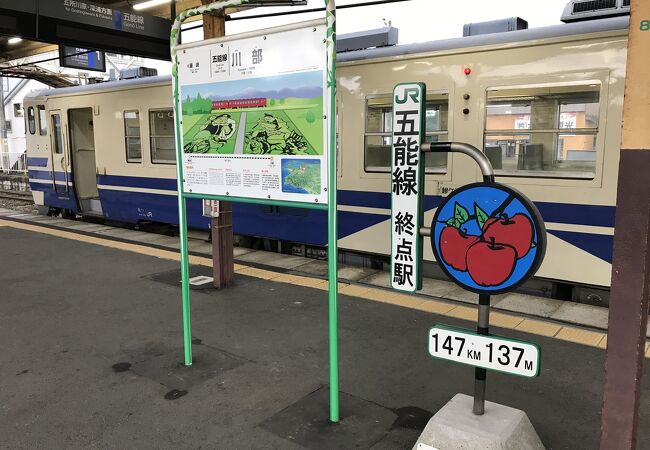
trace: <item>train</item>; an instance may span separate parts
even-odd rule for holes
[[[248,99],[244,99],[224,100],[212,101],[212,110],[225,109],[254,108],[261,107],[267,107],[267,98],[250,98]]]
[[[460,141],[484,150],[495,170],[497,181],[516,188],[533,200],[545,221],[548,237],[546,257],[530,287],[548,295],[582,301],[606,302],[610,282],[629,17],[624,16],[560,24],[553,26],[411,44],[371,48],[337,54],[337,89],[339,247],[344,261],[383,266],[390,251],[390,185],[391,91],[397,83],[417,81],[426,83],[426,139],[430,141]],[[170,77],[151,77],[33,92],[25,98],[29,180],[35,203],[48,212],[72,217],[83,214],[131,224],[152,222],[178,224],[175,142]],[[234,233],[281,243],[283,249],[314,249],[316,255],[325,251],[327,219],[324,211],[249,204],[233,204]],[[463,154],[426,154],[425,223],[429,223],[439,202],[454,189],[482,179],[477,166]],[[203,216],[200,200],[188,202],[189,227],[207,229],[210,221]],[[427,241],[423,257],[435,273],[434,256]],[[252,106],[264,106],[258,98]]]

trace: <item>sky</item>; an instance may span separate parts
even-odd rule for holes
[[[403,44],[457,37],[461,37],[464,24],[519,16],[528,22],[530,28],[560,24],[560,17],[568,0],[543,0],[539,1],[521,0],[410,0],[391,4],[344,9],[337,11],[337,33],[342,34],[378,28],[390,21],[393,26],[399,29],[399,43]],[[323,13],[310,13],[289,16],[231,21],[226,22],[226,31],[228,35],[323,17]],[[275,7],[257,8],[235,14],[234,17],[281,11],[324,7],[324,0],[309,0],[307,7],[297,7],[281,8]],[[184,43],[202,38],[202,30],[194,30],[183,34]],[[369,0],[337,0],[337,6],[361,3]]]

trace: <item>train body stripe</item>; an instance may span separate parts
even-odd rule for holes
[[[610,206],[556,203],[551,202],[535,202],[545,222],[613,228],[614,224],[615,206]],[[98,183],[108,189],[112,186],[121,187],[129,187],[135,189],[149,189],[176,192],[177,183],[175,179],[147,177],[139,177],[115,175],[98,175]],[[340,189],[338,193],[339,205],[346,206],[390,210],[390,194],[386,192],[356,191]],[[443,197],[434,195],[427,195],[424,200],[424,207],[426,211],[430,210],[438,206]],[[30,178],[51,179],[51,171],[30,171]],[[56,172],[57,180],[64,181],[66,175],[62,172]]]
[[[138,188],[142,188],[162,190],[177,191],[177,184],[176,179],[145,177],[138,177],[115,175],[98,175],[98,184],[109,186],[118,186]]]
[[[321,246],[326,245],[326,214],[322,211],[313,211],[300,208],[280,208],[249,204],[233,204],[234,231],[239,234],[265,237]],[[167,194],[164,189],[158,193],[144,190],[149,188],[128,188],[112,189],[109,185],[107,189],[99,188],[100,198],[105,216],[110,219],[133,223],[143,220],[157,221],[174,224],[178,224],[177,207],[174,196]],[[553,223],[549,223],[549,233],[609,263],[612,261],[613,236],[601,229],[596,232],[561,229],[554,229]],[[380,209],[357,206],[360,210],[355,211],[353,207],[345,207],[339,210],[339,239],[344,238],[390,219],[389,215]],[[30,183],[33,190],[43,192],[45,205],[78,211],[73,188],[66,195],[53,190],[50,183]],[[201,205],[199,200],[191,199],[188,202],[188,219],[191,228],[208,228],[208,220],[201,215]],[[161,181],[152,177],[133,184],[141,184],[145,180]],[[286,227],[288,217],[294,226]],[[584,208],[592,205],[579,205]]]
[[[52,181],[52,171],[48,170],[32,170],[28,170],[28,175],[30,179],[47,180]],[[55,171],[55,181],[66,181],[66,172]],[[72,182],[72,174],[67,172],[67,180]]]
[[[553,222],[580,225],[584,225],[606,227],[614,227],[615,221],[615,206],[608,206],[562,203],[534,202],[541,214],[545,222]]]
[[[49,158],[45,157],[29,157],[28,156],[27,161],[28,166],[39,167],[47,167]]]

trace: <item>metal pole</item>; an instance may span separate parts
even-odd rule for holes
[[[182,11],[175,19],[170,32],[170,51],[172,62],[172,83],[173,105],[175,120],[175,140],[177,152],[176,170],[177,170],[180,247],[181,271],[182,311],[183,322],[184,364],[189,367],[192,363],[191,320],[189,278],[189,260],[187,244],[187,229],[186,200],[182,193],[183,174],[182,161],[182,142],[180,133],[181,115],[178,80],[178,59],[176,48],[180,41],[182,23],[188,17],[213,10],[220,10],[228,6],[241,4],[243,0],[231,0]]]
[[[637,448],[637,440],[639,416],[650,290],[650,179],[646,174],[650,172],[650,129],[646,120],[650,115],[650,67],[647,62],[647,56],[650,52],[650,3],[646,0],[632,0],[628,44],[621,148],[619,165],[609,319],[605,372],[604,399],[601,421],[600,450],[631,450]]]
[[[475,377],[474,394],[473,413],[476,415],[483,415],[485,408],[486,379],[487,371],[483,368],[475,368]],[[477,329],[477,333],[481,335],[488,335],[489,333],[490,295],[484,294],[479,294],[478,320]]]
[[[422,144],[422,152],[453,152],[465,154],[473,158],[480,168],[483,176],[483,181],[487,183],[492,183],[495,181],[494,172],[491,163],[484,153],[475,147],[469,144],[458,142],[434,142]],[[474,398],[473,407],[473,414],[478,415],[483,415],[485,410],[486,385],[487,371],[483,368],[475,368]],[[477,333],[480,335],[489,335],[490,295],[486,294],[479,294]],[[429,235],[432,230],[421,229],[420,233],[424,235],[428,232]]]
[[[329,335],[330,421],[339,422],[338,334],[338,279],[337,260],[338,256],[337,211],[337,159],[336,136],[336,41],[335,0],[325,0],[327,29],[325,40],[327,45],[327,80],[328,100],[326,114],[329,119],[328,147],[329,157],[328,232]],[[187,225],[185,203],[185,198],[182,192],[183,173],[182,166],[182,143],[180,133],[180,104],[178,80],[178,58],[176,48],[180,40],[181,25],[187,17],[214,12],[219,12],[228,7],[243,5],[252,6],[270,6],[270,3],[258,3],[247,0],[229,0],[189,9],[182,12],[175,18],[170,34],[170,50],[172,62],[172,75],[173,105],[175,116],[175,134],[177,153],[178,198],[181,251],[182,296],[185,355],[185,365],[192,365],[189,288],[189,269],[187,247]]]
[[[328,140],[329,168],[328,223],[328,262],[329,304],[329,344],[330,388],[330,422],[339,422],[339,379],[338,356],[338,246],[337,219],[337,175],[336,100],[336,15],[335,0],[325,0],[327,27],[326,37],[327,53],[327,83],[328,91],[327,114],[330,124]]]
[[[484,182],[494,182],[494,172],[490,162],[486,155],[477,148],[469,144],[458,142],[432,142],[422,144],[421,148],[423,152],[449,152],[462,153],[472,157],[479,166],[482,173]]]

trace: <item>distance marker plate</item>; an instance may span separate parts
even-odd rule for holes
[[[541,360],[541,351],[536,344],[501,337],[480,335],[468,330],[454,328],[442,325],[434,325],[429,332],[428,345],[430,355],[436,358],[443,359],[473,366],[512,374],[525,377],[535,377],[539,375]]]

